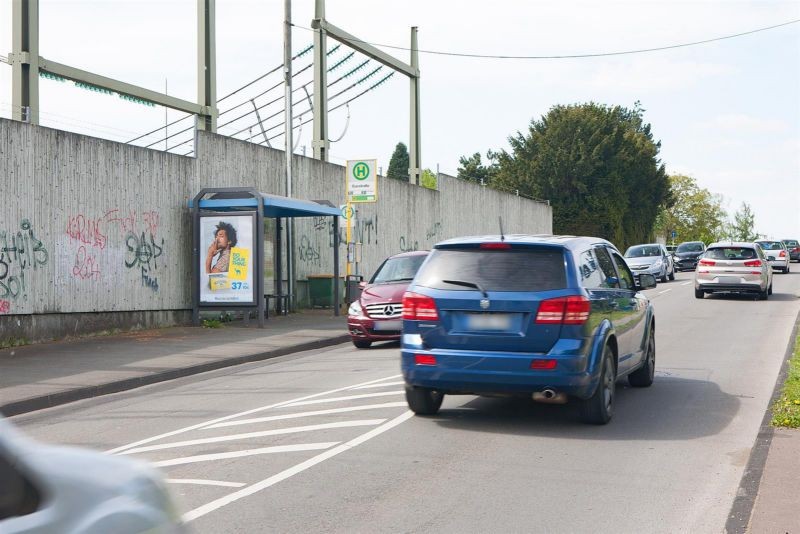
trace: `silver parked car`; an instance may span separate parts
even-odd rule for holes
[[[785,244],[781,241],[774,241],[760,240],[756,242],[762,249],[769,263],[774,270],[779,270],[784,273],[790,272],[790,254]]]
[[[725,292],[750,293],[758,296],[762,300],[766,300],[772,292],[773,272],[760,246],[754,243],[736,242],[714,243],[709,246],[699,261],[695,274],[695,298],[702,299],[706,293]]]
[[[635,275],[644,273],[651,274],[657,278],[662,282],[675,279],[675,270],[672,255],[668,253],[667,249],[664,245],[657,243],[632,246],[628,248],[624,255],[626,262]]]
[[[24,436],[0,416],[0,531],[4,534],[92,534],[175,533],[184,531],[161,477],[155,469],[140,461],[77,448],[45,445]]]

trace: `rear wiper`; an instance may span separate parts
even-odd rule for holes
[[[488,299],[489,297],[487,292],[481,286],[476,283],[464,281],[454,280],[442,280],[442,282],[449,284],[472,288],[476,289],[481,292],[484,298]]]

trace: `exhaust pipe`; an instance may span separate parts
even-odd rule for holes
[[[553,404],[565,404],[568,399],[566,394],[558,392],[550,388],[546,388],[540,392],[533,392],[532,399],[537,402]]]

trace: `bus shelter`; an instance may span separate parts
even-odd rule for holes
[[[286,240],[285,250],[289,274],[287,292],[284,294],[282,281],[283,251],[281,232],[287,220],[300,217],[333,217],[333,228],[338,228],[340,211],[328,201],[303,200],[261,193],[251,188],[203,188],[188,204],[192,214],[193,237],[192,260],[192,289],[193,296],[192,319],[195,326],[200,325],[200,311],[244,311],[247,318],[254,309],[257,313],[259,327],[264,327],[270,298],[274,299],[277,314],[288,308],[294,285],[291,279],[291,242]],[[266,294],[264,286],[264,218],[275,218],[275,253],[274,258],[275,294]],[[333,265],[334,281],[339,279],[339,233],[333,232]],[[340,314],[340,297],[337,284],[333,283],[334,315]]]

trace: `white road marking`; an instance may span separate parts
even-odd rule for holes
[[[261,481],[232,493],[226,496],[189,511],[183,515],[183,521],[188,522],[205,515],[226,505],[270,487],[341,453],[349,450],[401,424],[413,416],[412,411],[408,411],[374,429],[356,438],[324,452],[312,458]]]
[[[672,290],[671,288],[669,289],[667,289],[663,291],[659,292],[659,294],[663,294],[668,292]]]
[[[183,433],[210,425],[244,416],[293,403],[294,402],[318,397],[347,390],[361,386],[401,377],[403,375],[394,375],[361,383],[352,386],[348,386],[306,396],[291,400],[277,403],[248,410],[179,429],[141,440],[128,444],[106,451],[107,454],[116,454],[135,447],[161,439]]]
[[[294,445],[276,446],[238,451],[190,456],[163,461],[153,462],[153,466],[164,467],[224,459],[236,458],[264,454],[269,454],[327,449],[342,442],[324,442],[322,443],[298,444]],[[245,484],[231,487],[241,487],[247,485]]]
[[[688,282],[685,282],[679,285],[684,286],[691,284],[693,282],[689,281],[686,281]]]
[[[308,405],[342,401],[383,396],[388,396],[404,394],[404,390],[398,390],[394,391],[356,395],[339,397],[334,397],[319,399],[295,402],[282,406],[285,407],[294,407]]]
[[[393,382],[389,382],[373,384],[352,388],[353,390],[357,390],[375,388],[390,386],[402,385],[406,382],[402,381],[395,381]]]
[[[131,449],[119,454],[130,454],[174,448],[180,447],[240,440],[260,437],[271,436],[338,428],[342,428],[364,426],[376,426],[386,421],[386,419],[372,419],[368,420],[359,420],[294,427],[247,433],[175,442],[147,446]]]
[[[234,426],[257,423],[306,417],[350,412],[357,411],[387,408],[402,407],[408,404],[405,402],[389,402],[391,403],[374,404],[340,408],[303,412],[288,414],[264,417],[224,422],[202,428],[205,430],[209,429]]]
[[[226,487],[239,488],[247,485],[245,483],[220,481],[199,479],[166,479],[165,482],[172,484],[183,484],[202,485]]]

